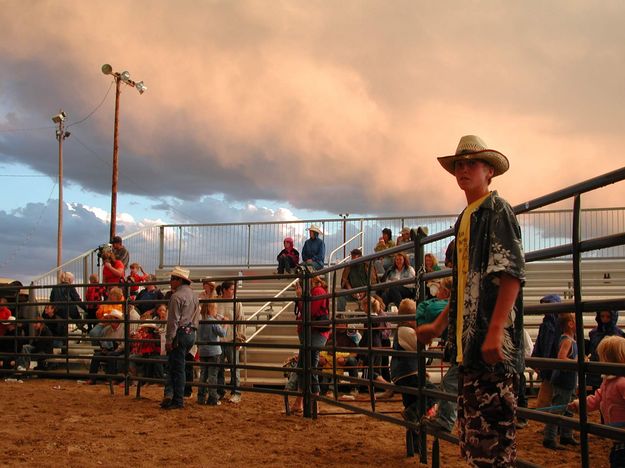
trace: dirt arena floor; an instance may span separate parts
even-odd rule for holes
[[[4,466],[34,466],[41,467],[64,466],[223,466],[246,467],[259,465],[299,467],[310,466],[371,466],[388,467],[421,466],[416,458],[405,458],[404,433],[402,427],[363,416],[348,415],[342,416],[321,415],[316,421],[283,414],[283,397],[245,392],[239,406],[226,403],[218,407],[198,406],[190,399],[183,410],[165,411],[158,408],[163,389],[154,385],[142,390],[142,399],[136,400],[134,387],[130,396],[124,396],[120,387],[111,396],[108,385],[86,386],[75,381],[34,379],[20,383],[0,380],[0,463]],[[579,454],[571,449],[561,452],[553,452],[542,447],[542,425],[532,421],[528,427],[519,432],[519,455],[525,459],[549,467],[579,466]],[[611,442],[591,436],[591,467],[608,467],[607,458]],[[457,456],[457,447],[441,441],[441,467],[466,466]],[[383,410],[399,409],[400,402],[384,403]],[[321,413],[337,409],[321,404]]]

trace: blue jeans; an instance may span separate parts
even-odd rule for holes
[[[553,386],[552,406],[568,405],[572,401],[574,393],[574,389],[565,389],[554,384]],[[558,424],[546,424],[544,431],[544,441],[555,441],[558,430]],[[572,428],[560,427],[560,438],[568,438],[572,437]],[[566,416],[572,416],[572,413],[565,408],[558,411],[553,411],[552,414],[560,414]]]
[[[185,357],[195,342],[196,336],[196,332],[192,331],[188,335],[180,328],[176,334],[174,342],[175,346],[168,354],[168,360],[169,370],[166,381],[165,390],[165,397],[171,398],[173,404],[183,405],[184,391],[186,382],[185,367]]]
[[[320,334],[312,331],[311,336],[311,346],[316,347],[321,347],[326,345],[327,338]],[[311,374],[311,392],[314,394],[320,394],[319,376],[316,374]],[[318,367],[320,350],[311,350],[311,368],[315,368]],[[304,349],[300,349],[298,363],[299,368],[304,368],[305,351]],[[298,389],[302,391],[304,382],[303,378],[303,374],[299,374],[298,379]],[[300,343],[304,343],[303,330],[299,335]]]
[[[222,352],[220,362],[224,364],[227,363],[238,365],[239,363],[239,350],[235,350],[233,346],[222,346]],[[236,389],[231,393],[235,395],[240,395],[241,393],[239,389],[240,385],[240,370],[238,366],[233,374],[231,369],[230,385],[235,385]],[[225,385],[225,368],[221,366],[218,370],[217,383],[220,385]],[[227,389],[220,388],[218,392],[221,396],[225,395]]]
[[[202,383],[208,383],[209,385],[213,385],[217,384],[218,367],[214,365],[220,361],[220,355],[212,356],[200,357],[201,363],[202,363],[200,381]],[[205,403],[207,393],[209,402],[215,402],[220,399],[217,390],[215,387],[210,388],[199,386],[197,398],[198,403]]]
[[[439,400],[439,403],[436,420],[443,427],[451,431],[457,418],[457,406],[456,402],[444,400]],[[440,386],[441,390],[454,395],[458,396],[458,386],[459,382],[458,377],[458,367],[456,363],[452,363],[443,377]]]

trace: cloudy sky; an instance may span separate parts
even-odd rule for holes
[[[0,276],[22,277],[48,271],[56,262],[57,146],[50,117],[61,108],[68,113],[71,135],[64,143],[65,235],[64,260],[106,240],[110,198],[114,87],[100,69],[105,62],[147,84],[149,90],[142,96],[126,85],[122,90],[120,124],[119,232],[128,233],[153,223],[207,223],[231,221],[305,219],[347,212],[373,215],[457,213],[465,201],[454,182],[434,158],[453,153],[461,134],[476,134],[509,157],[512,169],[492,183],[513,205],[622,166],[625,141],[625,3],[618,1],[364,1],[88,1],[0,0],[0,186]],[[584,206],[622,206],[625,185],[621,184],[584,199]]]

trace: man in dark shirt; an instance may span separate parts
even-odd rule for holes
[[[116,259],[120,260],[124,265],[124,269],[127,269],[129,264],[129,254],[127,250],[122,243],[122,238],[119,236],[115,236],[111,241],[112,249],[115,254]]]

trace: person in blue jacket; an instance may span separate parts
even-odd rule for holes
[[[607,336],[618,336],[625,337],[625,333],[617,326],[618,318],[618,310],[605,310],[596,312],[596,318],[597,326],[590,331],[589,336],[589,343],[588,352],[590,355],[590,360],[598,362],[600,360],[597,351],[599,343]],[[603,380],[602,375],[590,373],[586,377],[586,383],[592,387],[593,393],[600,387]]]
[[[323,234],[320,228],[313,224],[308,228],[310,237],[305,242],[301,252],[303,264],[310,266],[316,270],[320,270],[324,267],[325,249],[324,241],[319,236]]]

